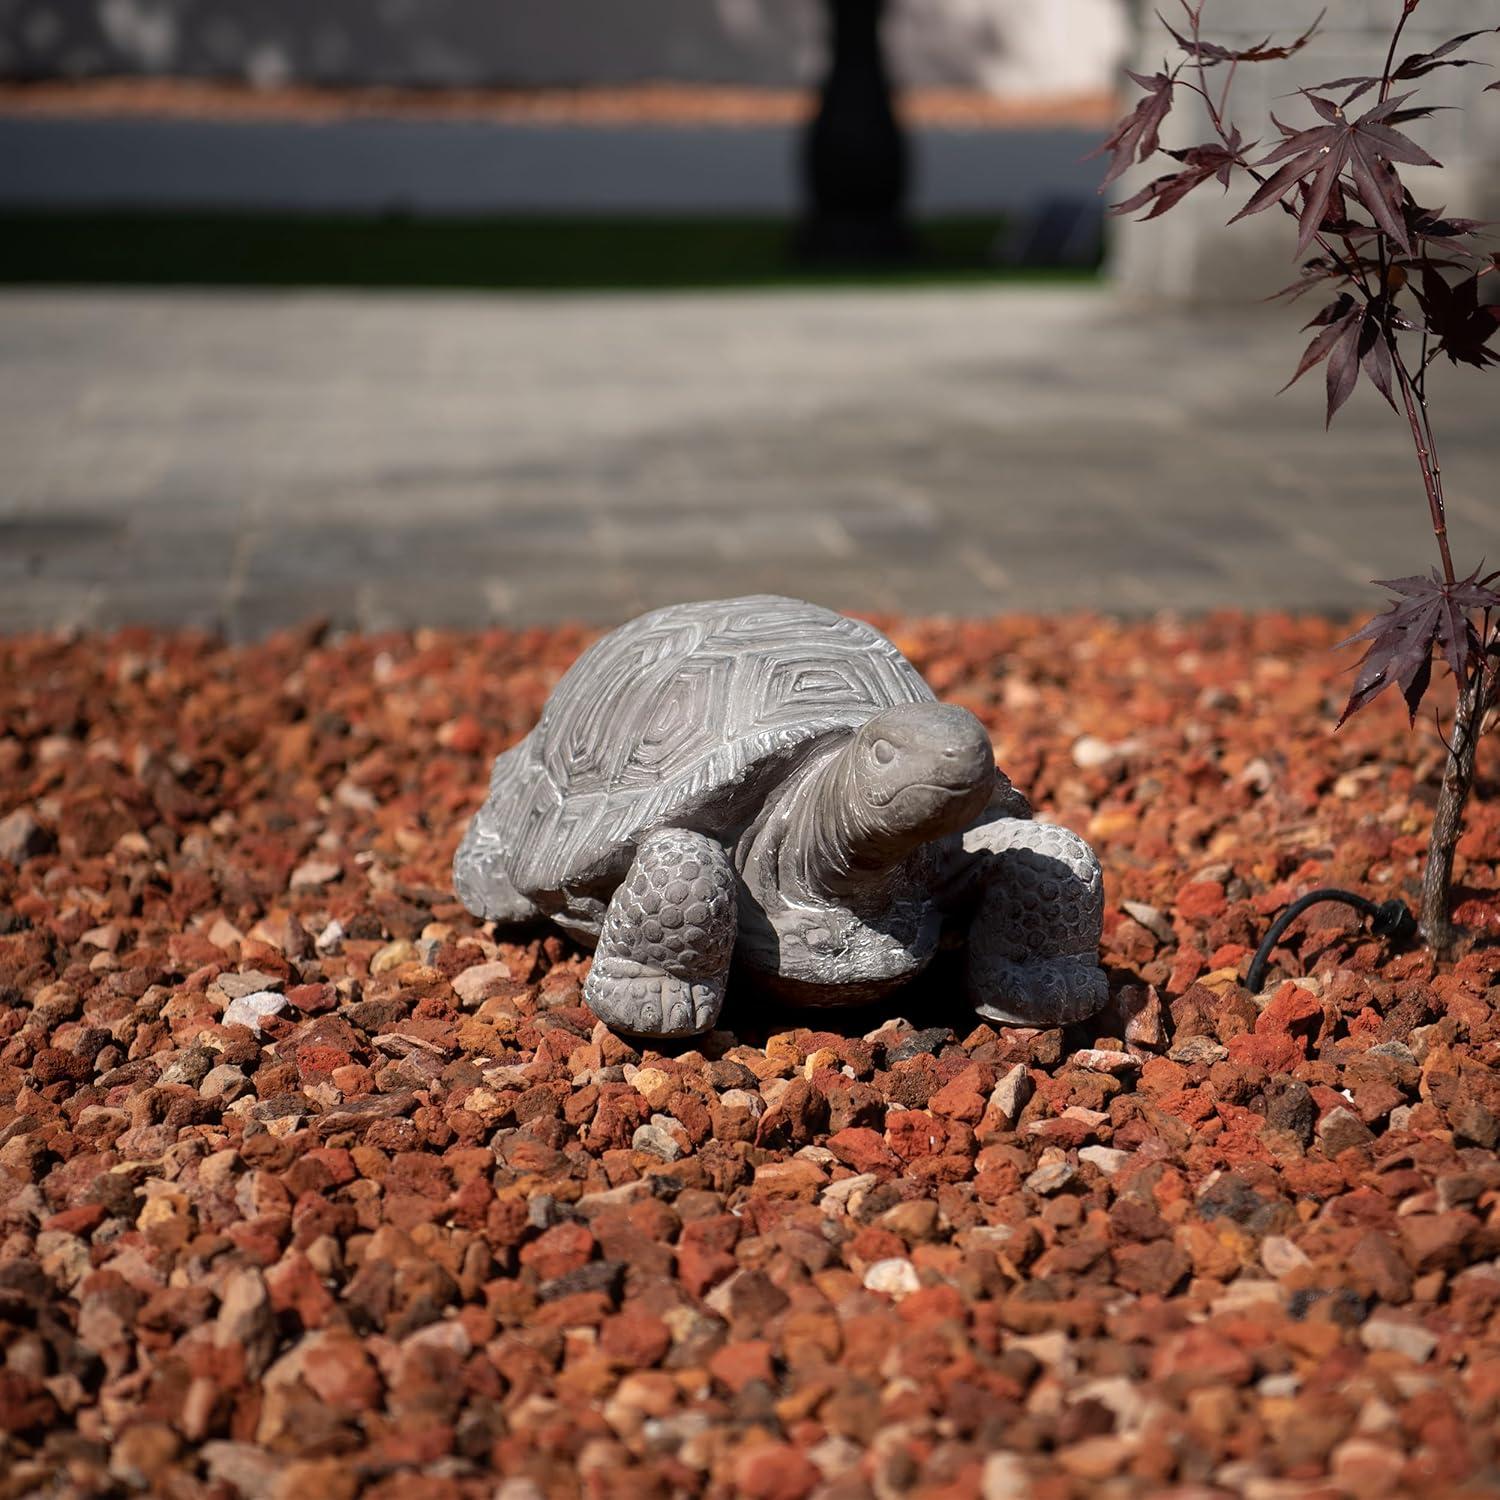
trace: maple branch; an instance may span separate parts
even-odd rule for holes
[[[1193,41],[1196,67],[1199,79],[1198,90],[1208,107],[1210,118],[1216,132],[1227,146],[1228,138],[1223,123],[1221,110],[1223,106],[1216,107],[1209,95],[1206,72],[1201,41],[1201,16],[1202,8],[1201,4],[1195,9],[1190,9],[1190,35]],[[1233,72],[1232,67],[1224,91],[1224,100],[1227,101],[1229,81],[1232,81]]]
[[[1451,584],[1456,580],[1447,534],[1445,505],[1441,487],[1441,472],[1431,434],[1419,413],[1414,397],[1412,378],[1401,355],[1392,331],[1387,327],[1386,334],[1407,417],[1417,449],[1418,460],[1427,497],[1434,534],[1438,544],[1446,583]]]
[[[1387,101],[1394,81],[1393,70],[1397,48],[1407,20],[1418,0],[1403,0],[1403,9],[1394,29],[1382,70],[1378,100],[1382,105]],[[1387,286],[1389,274],[1389,259],[1387,237],[1377,221],[1376,242],[1380,273],[1380,284],[1383,289]],[[1439,541],[1446,559],[1446,539]],[[1448,577],[1452,580],[1451,566],[1448,566]]]
[[[1393,66],[1400,39],[1409,16],[1416,7],[1417,0],[1403,0],[1403,10],[1394,30],[1382,71],[1382,81],[1378,98],[1380,103],[1386,102],[1394,80],[1393,73]]]
[[[1233,58],[1230,63],[1219,103],[1219,108],[1221,115],[1226,108],[1231,88],[1239,62],[1239,58]]]
[[[1393,360],[1407,418],[1415,444],[1434,533],[1438,545],[1445,582],[1453,584],[1456,578],[1447,532],[1445,500],[1442,487],[1441,466],[1425,396],[1425,376],[1427,365],[1424,322],[1424,345],[1422,362],[1415,382],[1401,354],[1391,319],[1395,304],[1393,296],[1387,299],[1382,317],[1383,331]],[[1379,98],[1381,105],[1388,100],[1394,81],[1395,58],[1404,28],[1418,0],[1403,0],[1402,12],[1396,23],[1382,68]],[[1389,237],[1376,221],[1376,242],[1382,292],[1389,285],[1391,263]]]
[[[1433,712],[1433,721],[1435,734],[1447,753],[1451,756],[1457,754],[1452,743],[1443,729],[1440,710],[1434,705]]]
[[[1199,95],[1206,105],[1212,127],[1226,149],[1232,152],[1236,163],[1259,184],[1264,184],[1266,177],[1244,159],[1242,154],[1234,149],[1223,119],[1238,59],[1231,61],[1219,104],[1216,106],[1209,92],[1201,42],[1201,4],[1195,8],[1182,0],[1183,8],[1187,12],[1199,81],[1198,86],[1174,77],[1174,84],[1178,83]],[[1359,264],[1359,258],[1346,236],[1344,241],[1350,258],[1347,264],[1320,232],[1314,235],[1314,241],[1352,281],[1357,280],[1359,289],[1369,303],[1375,300]],[[1282,198],[1279,204],[1287,214],[1297,218],[1295,209]]]
[[[1357,276],[1361,288],[1368,302],[1373,303],[1376,295],[1370,289],[1366,274],[1360,258],[1347,233],[1340,236],[1349,258],[1346,266]]]

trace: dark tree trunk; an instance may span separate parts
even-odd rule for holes
[[[1419,921],[1422,934],[1431,947],[1440,953],[1450,950],[1458,936],[1450,920],[1451,885],[1456,845],[1461,832],[1464,810],[1473,785],[1477,745],[1494,692],[1494,681],[1487,664],[1481,664],[1468,690],[1461,692],[1450,741],[1451,747],[1431,829],[1428,858],[1422,882]]]
[[[831,24],[831,62],[819,109],[806,138],[804,164],[808,207],[798,244],[803,255],[815,260],[872,261],[904,258],[912,254],[913,240],[904,217],[908,178],[906,143],[893,106],[892,94],[881,49],[880,24],[885,0],[825,0]]]

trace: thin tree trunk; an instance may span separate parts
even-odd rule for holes
[[[1425,939],[1438,954],[1451,950],[1457,935],[1449,916],[1451,883],[1457,842],[1461,832],[1465,807],[1473,785],[1477,745],[1494,689],[1493,676],[1486,662],[1480,661],[1470,686],[1460,694],[1443,782],[1434,815],[1420,898],[1420,928]]]

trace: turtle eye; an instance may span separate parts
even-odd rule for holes
[[[873,744],[872,753],[878,764],[887,765],[895,759],[896,753],[894,746],[886,739],[878,739]]]

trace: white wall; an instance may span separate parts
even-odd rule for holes
[[[893,63],[910,81],[931,82],[962,80],[1000,96],[1018,98],[1096,92],[1112,88],[1131,45],[1131,28],[1124,0],[894,0],[887,37]]]

